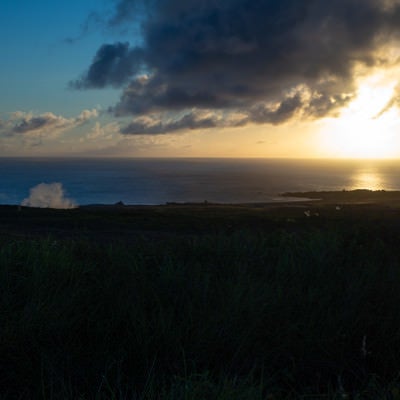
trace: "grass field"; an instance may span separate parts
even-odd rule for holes
[[[0,399],[176,399],[180,400],[229,399],[400,399],[400,209],[389,204],[338,204],[336,197],[330,202],[301,202],[290,205],[245,205],[241,206],[179,205],[152,207],[85,207],[74,210],[45,210],[0,206]]]

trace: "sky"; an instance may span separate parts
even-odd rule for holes
[[[178,157],[400,158],[400,0],[176,0],[77,0],[61,1],[1,0],[0,5],[0,34],[3,39],[0,69],[0,156]]]

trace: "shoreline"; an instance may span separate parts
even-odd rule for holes
[[[0,204],[0,207],[8,207],[29,208],[52,209],[121,209],[152,208],[193,207],[197,208],[210,207],[220,208],[227,207],[267,208],[276,207],[296,207],[300,205],[316,205],[320,206],[327,205],[358,205],[362,204],[381,205],[396,207],[400,207],[400,191],[371,190],[365,189],[357,189],[353,190],[331,191],[286,192],[278,194],[270,201],[232,202],[195,201],[182,202],[176,201],[169,201],[164,203],[144,204],[126,204],[121,201],[112,204],[104,203],[93,203],[77,205],[75,207],[67,208],[35,207],[18,205],[19,204]]]
[[[211,202],[207,201],[199,202],[168,202],[161,204],[95,204],[82,205],[78,207],[95,207],[99,206],[110,207],[152,207],[175,206],[189,207],[192,206],[197,207],[202,206],[225,207],[252,207],[295,206],[300,203],[324,205],[333,204],[383,204],[387,205],[389,204],[400,206],[400,191],[359,189],[353,190],[331,191],[286,192],[279,194],[271,201],[234,202]]]
[[[356,224],[371,230],[381,225],[386,227],[400,224],[400,192],[351,191],[353,192],[314,192],[296,193],[300,201],[288,201],[268,203],[243,203],[239,204],[205,203],[170,203],[158,205],[126,205],[120,202],[112,205],[100,204],[85,205],[70,209],[37,208],[14,205],[0,205],[0,236],[5,237],[20,237],[51,236],[77,238],[82,236],[102,241],[124,240],[143,235],[157,238],[179,235],[192,235],[217,232],[230,235],[233,231],[274,231],[278,229],[298,230],[303,229],[319,229],[326,226]],[[293,196],[294,192],[286,195]]]

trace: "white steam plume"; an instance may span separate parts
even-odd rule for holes
[[[73,200],[68,198],[64,197],[64,191],[63,187],[61,183],[52,183],[48,184],[42,183],[30,189],[30,196],[22,201],[21,205],[23,206],[44,208],[67,209],[75,208],[77,207]]]

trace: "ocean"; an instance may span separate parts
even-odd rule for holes
[[[74,201],[76,205],[99,204],[114,204],[121,201],[125,204],[163,204],[167,202],[192,202],[247,203],[283,201],[279,194],[290,191],[349,190],[355,189],[388,190],[400,190],[400,160],[377,161],[371,160],[361,161],[277,159],[83,159],[28,158],[0,158],[0,204],[19,204],[30,195],[30,190],[40,184],[60,183],[64,191],[64,196]]]

